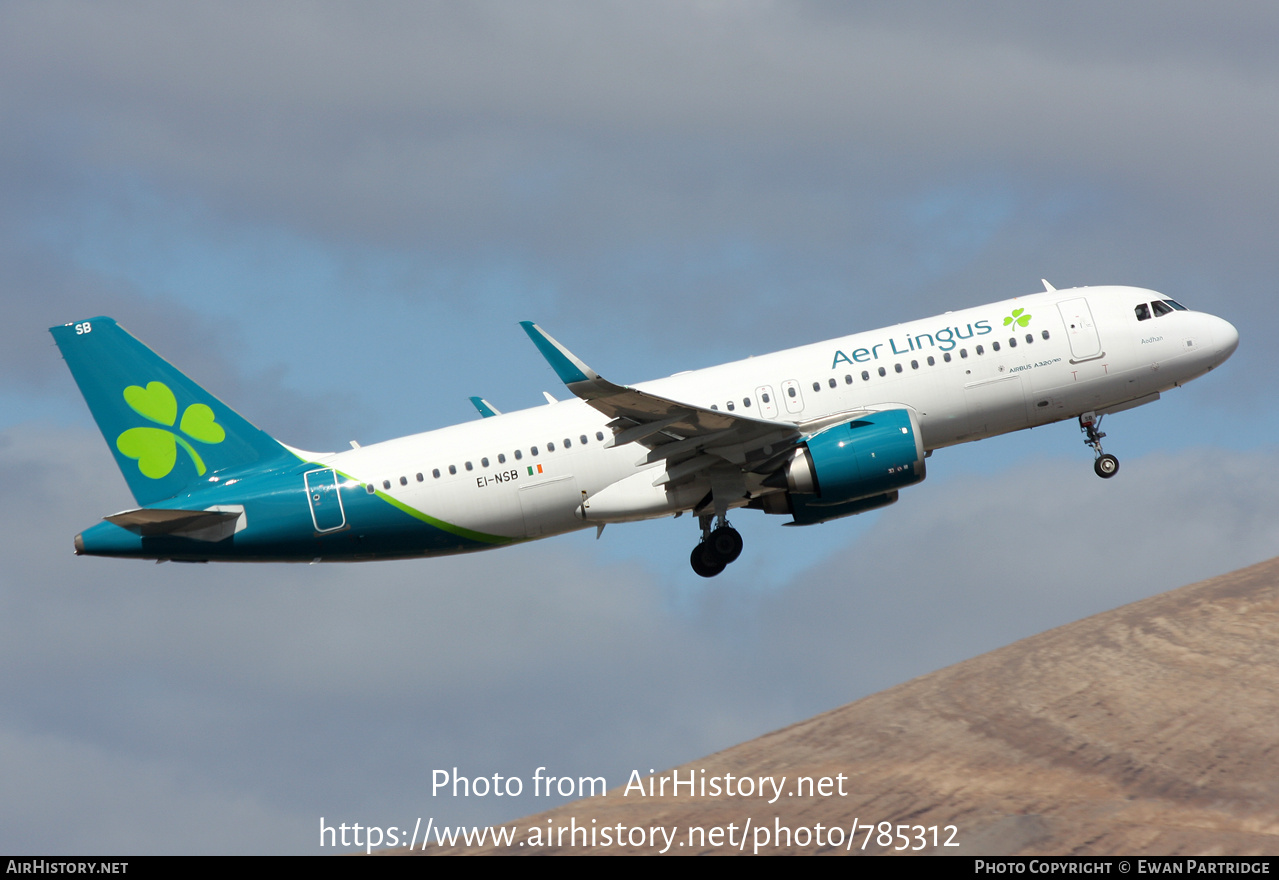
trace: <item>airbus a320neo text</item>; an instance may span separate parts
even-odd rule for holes
[[[1149,290],[1117,286],[1056,290],[1046,282],[1039,293],[632,385],[608,382],[533,322],[521,325],[574,398],[504,414],[480,398],[471,398],[482,416],[471,422],[338,452],[312,453],[281,444],[200,387],[108,318],[98,317],[52,328],[52,333],[139,506],[111,515],[74,538],[77,554],[185,561],[349,561],[441,555],[489,549],[593,526],[691,513],[701,532],[690,558],[695,573],[713,577],[741,555],[743,538],[728,522],[729,513],[745,508],[788,518],[787,526],[819,523],[893,504],[901,490],[923,481],[932,450],[1067,419],[1078,419],[1099,477],[1114,477],[1120,463],[1102,449],[1101,417],[1147,403],[1225,362],[1239,342],[1232,324]]]

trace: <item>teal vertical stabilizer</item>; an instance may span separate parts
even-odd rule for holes
[[[276,464],[295,458],[285,447],[233,411],[147,347],[108,317],[100,317],[49,329],[137,501],[147,506],[190,490],[223,470]]]

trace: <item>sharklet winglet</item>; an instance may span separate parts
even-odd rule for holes
[[[594,381],[600,379],[599,375],[533,322],[522,321],[521,326],[564,384],[570,386],[577,383]]]

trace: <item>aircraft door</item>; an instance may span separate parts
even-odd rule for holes
[[[339,529],[346,525],[344,511],[334,469],[323,469],[305,473],[305,481],[308,500],[315,530],[322,533]]]
[[[1066,327],[1074,362],[1096,358],[1103,354],[1099,337],[1086,298],[1081,297],[1059,303],[1058,308]]]
[[[755,395],[757,402],[758,410],[761,416],[771,419],[777,417],[778,413],[776,401],[773,395],[773,390],[771,386],[760,386],[755,391]]]
[[[803,402],[801,389],[797,380],[787,380],[782,383],[783,395],[785,402],[786,408],[789,413],[798,413],[802,411],[804,406]]]

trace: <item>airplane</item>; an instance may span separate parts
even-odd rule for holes
[[[285,446],[240,416],[105,316],[66,324],[50,330],[139,506],[113,514],[74,537],[75,554],[180,561],[352,561],[435,556],[490,549],[590,527],[692,513],[701,531],[689,560],[696,575],[714,577],[740,556],[744,542],[727,515],[742,508],[791,518],[785,525],[810,525],[885,507],[926,476],[926,459],[938,448],[1076,418],[1102,478],[1116,476],[1119,460],[1102,448],[1101,417],[1146,404],[1223,363],[1239,345],[1233,325],[1150,290],[1116,285],[1057,290],[1045,280],[1042,292],[628,386],[609,382],[533,322],[520,324],[573,397],[503,414],[482,398],[470,398],[482,417],[467,423],[337,452],[316,453]]]

